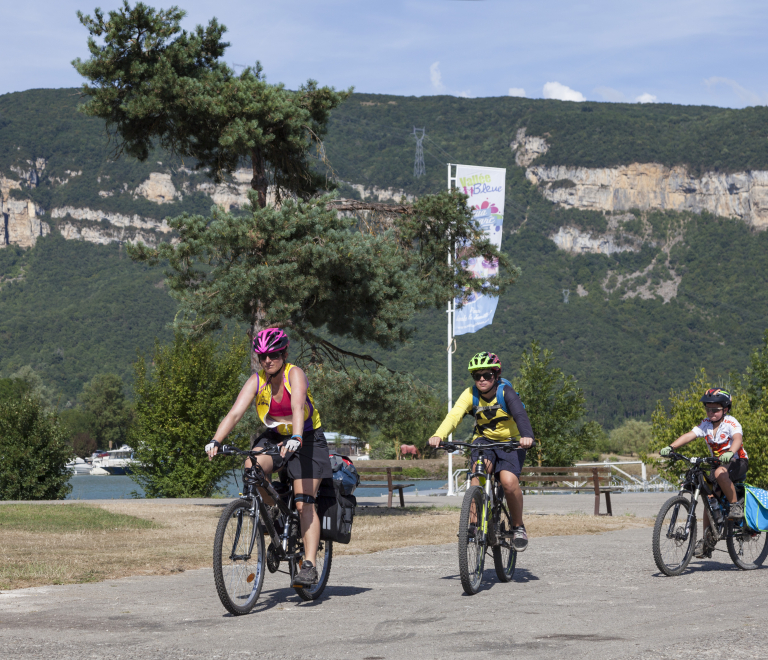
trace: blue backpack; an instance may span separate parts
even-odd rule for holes
[[[334,485],[340,492],[343,496],[349,496],[353,494],[360,481],[359,475],[353,463],[348,457],[337,454],[330,454],[330,459],[333,472],[333,479]]]
[[[747,525],[754,531],[764,532],[768,531],[768,491],[745,485],[745,517]]]
[[[504,388],[507,386],[512,388],[511,382],[506,379],[501,378],[497,387],[496,394],[497,405],[503,412],[510,416],[511,414],[507,407],[507,406],[504,396]],[[472,403],[472,412],[473,416],[476,416],[476,412],[479,407],[480,401],[480,393],[476,386],[473,385],[472,390],[472,394],[473,398]],[[523,402],[523,406],[525,409],[525,405]]]

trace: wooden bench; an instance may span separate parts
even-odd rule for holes
[[[568,467],[533,467],[523,466],[519,480],[523,491],[539,490],[546,491],[576,491],[591,490],[595,493],[594,515],[607,515],[612,516],[612,509],[610,496],[612,492],[622,491],[622,487],[610,486],[611,471],[610,467],[582,467],[578,466]],[[607,514],[600,514],[600,494],[605,494]]]
[[[392,472],[402,473],[403,467],[383,467],[379,468],[371,467],[359,467],[359,464],[355,466],[360,476],[361,481],[382,481],[386,477],[388,492],[388,507],[392,508],[393,491],[398,489],[401,507],[404,507],[404,503],[403,488],[415,485],[413,484],[407,484],[393,483]],[[364,484],[360,483],[357,488],[382,488],[382,485],[370,484]],[[379,476],[370,476],[377,473]],[[365,477],[360,473],[365,473]]]

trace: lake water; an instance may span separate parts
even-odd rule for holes
[[[130,499],[134,497],[131,493],[136,492],[138,497],[144,498],[144,490],[128,476],[104,476],[76,475],[70,479],[73,489],[67,499],[93,500],[108,499]],[[421,480],[415,482],[415,486],[404,489],[406,493],[413,492],[417,488],[420,494],[437,489],[446,484],[446,480]],[[388,493],[385,481],[380,488],[363,488],[356,491],[357,497],[369,497],[378,496]],[[224,482],[224,489],[228,497],[236,497],[241,490],[241,480],[236,484],[230,476],[228,481]],[[377,482],[366,482],[366,484],[377,485]],[[392,495],[397,499],[397,491]]]

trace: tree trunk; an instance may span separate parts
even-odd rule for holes
[[[252,321],[248,333],[248,334],[252,342],[258,333],[258,332],[266,328],[264,309],[260,301],[254,300],[251,305],[253,310],[252,317]],[[257,373],[260,369],[260,364],[255,353],[251,350],[251,357],[250,362],[251,374]]]
[[[258,195],[259,208],[265,208],[267,204],[268,180],[266,173],[264,158],[260,149],[255,148],[251,150],[251,156],[253,176],[251,182],[252,189],[256,191]]]

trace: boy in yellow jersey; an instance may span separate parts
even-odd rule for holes
[[[472,415],[475,419],[472,445],[476,445],[510,441],[520,436],[520,449],[508,453],[500,449],[492,449],[486,453],[486,469],[496,475],[504,490],[513,524],[513,544],[516,550],[522,551],[527,548],[528,540],[523,521],[523,495],[518,480],[526,455],[526,451],[533,443],[533,431],[523,403],[512,387],[505,384],[501,387],[501,364],[497,355],[487,352],[480,352],[471,359],[468,368],[474,380],[477,393],[477,404],[474,403],[473,388],[467,388],[429,441],[430,445],[437,446],[453,432],[465,415]],[[473,452],[470,459],[474,463],[477,459],[477,453]],[[500,389],[503,402],[496,400]],[[479,484],[475,477],[471,485]]]

